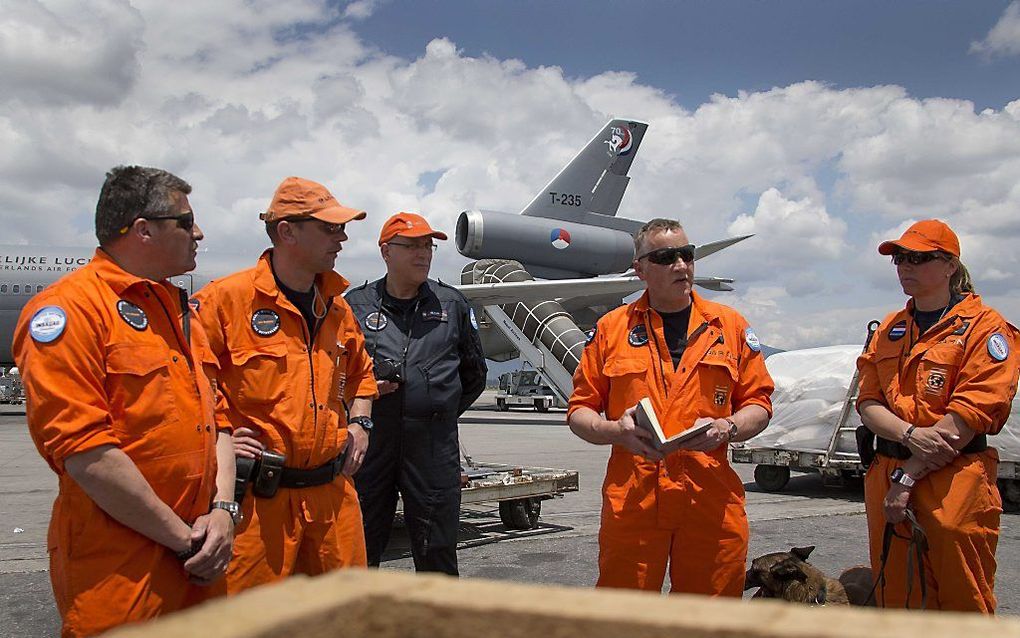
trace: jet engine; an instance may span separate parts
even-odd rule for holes
[[[456,246],[461,255],[473,259],[502,259],[511,258],[521,262],[533,276],[550,279],[575,278],[625,272],[630,267],[634,253],[632,236],[625,231],[552,219],[478,210],[471,210],[460,213],[456,227]]]

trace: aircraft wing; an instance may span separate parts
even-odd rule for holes
[[[551,300],[573,300],[577,298],[589,298],[603,301],[610,298],[620,299],[644,288],[643,282],[636,276],[588,278],[460,285],[456,287],[472,304],[481,306],[490,305],[501,305],[509,303]],[[694,284],[708,289],[718,291],[734,290],[729,284],[733,283],[733,279],[714,277],[695,277]]]
[[[715,253],[743,240],[750,238],[753,234],[738,236],[699,245],[695,247],[695,261]]]

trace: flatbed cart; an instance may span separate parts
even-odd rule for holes
[[[490,502],[498,502],[500,518],[506,528],[516,530],[528,530],[536,527],[541,513],[541,501],[562,497],[565,493],[579,491],[579,476],[577,471],[572,470],[474,462],[469,459],[462,475],[462,506]]]
[[[847,422],[855,408],[858,391],[858,373],[855,369],[838,421],[825,451],[803,451],[772,448],[750,447],[741,442],[730,446],[730,462],[755,464],[754,476],[756,484],[766,492],[779,492],[785,488],[793,471],[805,473],[820,473],[826,482],[845,484],[849,480],[861,478],[866,470],[855,447],[855,436],[856,424]],[[1003,509],[1008,512],[1020,512],[1020,462],[999,459],[997,483],[1003,503]],[[865,348],[880,324],[876,320],[868,323],[868,335]]]

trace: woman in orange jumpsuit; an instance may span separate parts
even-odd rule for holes
[[[900,239],[881,243],[879,253],[892,256],[904,294],[910,297],[905,308],[886,317],[859,360],[860,390],[857,407],[865,426],[876,435],[876,455],[866,474],[865,489],[872,566],[878,587],[874,595],[879,606],[994,612],[996,601],[993,591],[1001,501],[996,486],[998,455],[986,438],[1000,431],[1009,415],[1018,380],[1018,330],[974,293],[967,270],[960,261],[959,239],[947,225],[937,220],[923,220],[908,228]],[[908,508],[927,537],[927,549],[912,540],[915,525],[906,519]],[[887,521],[894,525],[884,562],[883,549]]]

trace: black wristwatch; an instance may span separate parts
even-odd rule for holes
[[[890,474],[890,482],[897,483],[908,489],[912,488],[917,482],[905,472],[902,467],[898,467]]]
[[[361,426],[363,430],[367,433],[371,432],[374,426],[374,424],[371,418],[367,416],[354,416],[349,419],[348,423],[355,423]]]
[[[235,526],[241,522],[242,518],[241,510],[239,504],[235,501],[226,501],[220,500],[212,503],[211,510],[216,509],[221,509],[228,512]]]

